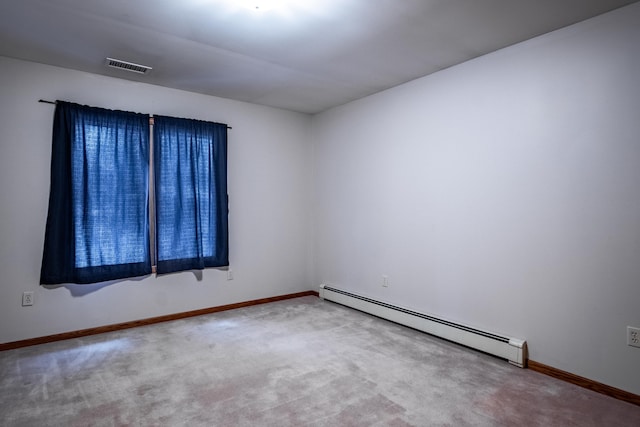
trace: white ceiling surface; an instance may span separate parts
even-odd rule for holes
[[[1,0],[0,5],[0,55],[227,98],[307,113],[315,113],[383,90],[533,37],[637,1],[630,0],[290,0],[281,8],[259,12],[239,6],[240,0]],[[104,66],[106,56],[154,67],[148,75],[140,75]]]

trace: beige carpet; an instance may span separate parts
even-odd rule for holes
[[[0,426],[454,426],[640,426],[640,408],[539,374],[511,366],[506,362],[314,297],[307,297],[101,335],[25,348],[0,353]]]

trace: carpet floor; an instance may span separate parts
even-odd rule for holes
[[[0,426],[416,426],[640,426],[640,407],[578,387],[529,370],[514,367],[507,362],[315,297],[306,297],[104,334],[0,352]]]

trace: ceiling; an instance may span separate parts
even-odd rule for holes
[[[0,4],[0,55],[195,92],[307,113],[316,113],[415,79],[473,58],[634,2],[630,0],[281,0],[281,8],[256,10],[242,6],[243,0],[3,0]],[[107,67],[106,56],[153,67],[149,73],[142,75]]]

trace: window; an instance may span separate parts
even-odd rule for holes
[[[41,284],[78,283],[91,283],[150,274],[152,254],[157,261],[158,273],[228,265],[228,241],[226,175],[226,125],[171,117],[156,117],[154,133],[155,197],[149,197],[150,147],[150,128],[148,115],[88,107],[59,101],[56,108],[52,146],[51,187],[41,274]],[[155,212],[155,239],[150,240],[149,211]]]

